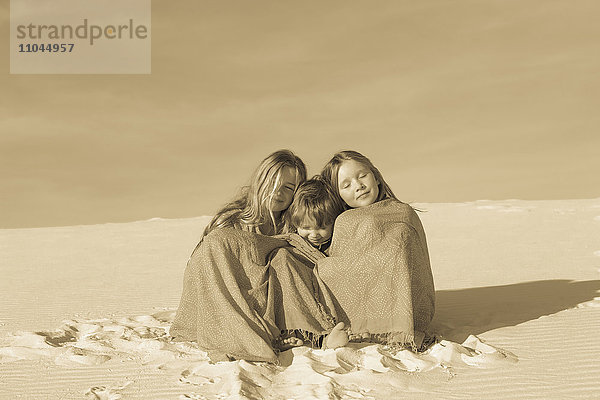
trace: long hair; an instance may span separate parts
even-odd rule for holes
[[[242,188],[237,196],[218,211],[205,229],[203,236],[207,235],[213,229],[221,227],[233,227],[265,234],[275,234],[280,232],[282,228],[280,223],[276,220],[271,207],[271,201],[277,190],[280,183],[281,174],[284,167],[290,167],[295,170],[296,180],[296,187],[306,179],[307,174],[305,165],[301,159],[289,150],[278,150],[266,157],[259,165],[251,177],[249,185]],[[267,227],[268,231],[262,232],[261,227]]]
[[[398,200],[390,187],[385,181],[381,173],[367,157],[358,152],[350,150],[337,152],[324,167],[321,173],[324,180],[330,184],[339,200],[344,204],[345,209],[352,208],[344,202],[339,193],[338,176],[339,168],[344,161],[352,160],[356,161],[369,168],[378,182],[379,193],[376,202],[390,198]]]

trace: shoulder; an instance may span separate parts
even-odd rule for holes
[[[367,216],[390,213],[414,213],[414,209],[409,205],[398,200],[394,199],[385,199],[367,206],[346,210],[337,218],[349,218],[347,219],[359,218],[363,216]]]
[[[400,218],[409,219],[419,219],[419,218],[414,208],[410,205],[401,201],[394,199],[386,199],[374,204],[373,213],[393,214],[397,214]]]
[[[239,225],[241,221],[241,210],[237,209],[230,210],[224,211],[219,214],[215,216],[214,226],[222,228],[228,227],[239,228],[237,225]]]
[[[364,207],[347,210],[338,217],[335,222],[335,229],[344,226],[376,226],[392,224],[403,224],[420,229],[421,225],[420,219],[415,211],[410,205],[395,199],[386,199]]]
[[[207,234],[203,239],[203,244],[210,246],[221,245],[225,244],[230,241],[234,238],[238,237],[242,231],[238,229],[231,227],[224,227],[216,227]]]

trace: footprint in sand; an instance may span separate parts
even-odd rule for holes
[[[96,354],[85,349],[80,348],[76,347],[70,347],[65,349],[65,351],[58,355],[54,360],[55,364],[59,365],[63,365],[67,366],[75,364],[88,365],[98,365],[102,364],[111,359],[110,355],[102,354]]]
[[[594,254],[593,252],[594,256],[600,257],[600,250],[595,251]]]
[[[73,342],[77,341],[78,337],[78,329],[73,326],[67,325],[64,329],[60,329],[56,331],[39,331],[34,333],[38,335],[44,337],[45,342],[50,345],[54,347],[60,347],[67,343]]]
[[[100,400],[118,400],[124,398],[120,392],[132,383],[134,381],[127,381],[124,383],[113,387],[99,386],[93,387],[87,390],[85,394],[88,398]]]
[[[203,385],[219,383],[221,380],[221,378],[217,376],[211,377],[200,375],[195,374],[189,370],[185,369],[181,374],[179,380],[180,382],[194,385],[199,386],[203,386]]]

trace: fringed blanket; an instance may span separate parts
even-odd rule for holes
[[[319,260],[315,272],[330,290],[335,302],[339,320],[350,324],[352,334],[364,334],[368,337],[380,339],[384,342],[418,346],[434,314],[434,287],[425,235],[421,222],[412,207],[395,200],[384,200],[369,206],[346,211],[336,219],[329,257]]]
[[[239,359],[276,362],[277,358],[271,343],[285,330],[297,330],[317,336],[328,332],[335,324],[335,313],[332,300],[320,287],[317,277],[313,273],[314,260],[304,251],[294,248],[283,238],[271,237],[229,228],[222,228],[213,231],[205,237],[192,254],[185,271],[183,292],[179,308],[169,333],[177,340],[196,341],[200,347],[207,350],[214,360],[227,356]]]

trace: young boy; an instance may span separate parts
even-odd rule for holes
[[[299,185],[292,202],[287,211],[286,222],[289,230],[294,230],[311,245],[320,251],[326,254],[331,243],[334,221],[344,210],[343,204],[330,186],[319,176],[315,176]],[[339,322],[328,335],[322,336],[322,349],[343,347],[348,343],[348,336],[343,322]],[[296,337],[283,338],[283,345],[289,347],[302,346],[303,340]]]
[[[288,211],[289,224],[296,230],[296,232],[313,246],[322,252],[326,254],[331,242],[334,222],[337,216],[344,211],[344,207],[329,185],[318,176],[316,176],[304,182],[298,187]]]

